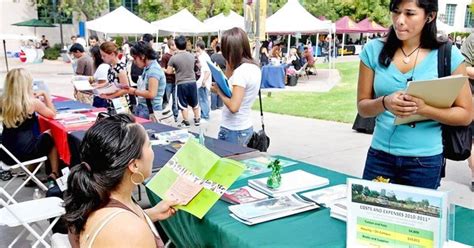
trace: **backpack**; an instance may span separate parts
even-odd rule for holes
[[[442,132],[443,152],[445,159],[448,159],[457,161],[461,161],[465,160],[470,157],[471,153],[472,141],[472,132],[469,126],[453,126],[442,124]],[[451,75],[451,54],[452,42],[448,41],[439,47],[438,52],[438,77],[443,77]]]

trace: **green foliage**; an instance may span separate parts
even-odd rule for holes
[[[49,48],[45,50],[44,51],[44,57],[42,58],[49,60],[57,60],[60,55],[60,53],[61,47],[60,49],[60,44],[55,44],[54,46]]]
[[[44,8],[46,13],[53,13],[59,11],[57,18],[66,18],[72,16],[73,12],[79,13],[80,14],[79,18],[81,19],[81,14],[87,20],[91,20],[96,18],[100,16],[103,11],[107,8],[108,4],[108,0],[57,0],[57,10],[50,4],[51,0],[32,0],[33,4],[40,8]],[[116,1],[118,0],[111,0]]]

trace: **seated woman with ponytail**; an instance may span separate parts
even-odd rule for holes
[[[65,219],[69,228],[71,244],[75,247],[164,247],[163,243],[152,222],[163,220],[168,218],[177,212],[173,207],[178,202],[162,201],[150,209],[143,210],[133,201],[132,196],[133,189],[151,175],[152,164],[154,155],[147,133],[141,125],[136,123],[133,116],[125,114],[119,114],[99,121],[87,131],[80,147],[80,155],[82,163],[73,168],[68,179],[68,190],[65,199]]]

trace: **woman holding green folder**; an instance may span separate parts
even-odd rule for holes
[[[441,124],[456,125],[468,125],[471,121],[471,110],[472,106],[469,86],[467,82],[451,108],[442,109],[427,105],[423,100],[404,93],[408,82],[412,81],[433,79],[438,77],[437,69],[438,49],[444,44],[437,39],[436,19],[438,8],[437,0],[391,0],[389,5],[393,23],[386,38],[374,40],[365,45],[361,58],[358,87],[358,113],[364,117],[376,117],[376,125],[371,146],[368,153],[363,175],[364,179],[372,180],[377,178],[381,180],[388,180],[393,183],[436,189],[440,184],[440,175],[444,161],[441,131]],[[451,51],[451,74],[466,74],[463,56],[454,45]],[[394,125],[395,117],[406,117],[416,114],[428,117],[430,121],[419,122],[413,125]]]
[[[220,96],[224,104],[222,112],[222,121],[218,136],[219,140],[225,140],[229,142],[246,146],[252,136],[253,130],[253,123],[251,117],[251,108],[258,94],[261,80],[261,71],[257,64],[253,61],[247,34],[241,28],[232,28],[222,33],[222,53],[227,63],[225,75],[229,78],[228,82],[232,90],[232,95],[229,99],[213,82],[212,91]]]
[[[165,247],[153,223],[157,221],[164,220],[174,215],[177,211],[172,207],[179,202],[163,200],[154,207],[144,210],[133,200],[132,195],[135,188],[151,175],[152,164],[154,156],[148,136],[144,128],[136,122],[133,116],[126,114],[118,114],[98,121],[87,131],[81,144],[80,153],[82,163],[73,167],[68,178],[68,188],[65,198],[65,205],[66,213],[64,218],[69,228],[71,244],[75,247]]]

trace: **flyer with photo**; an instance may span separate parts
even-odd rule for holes
[[[347,179],[347,190],[349,199],[348,203],[347,226],[347,245],[353,247],[442,247],[447,239],[448,207],[448,196],[447,192],[393,184],[368,181],[359,179]]]

